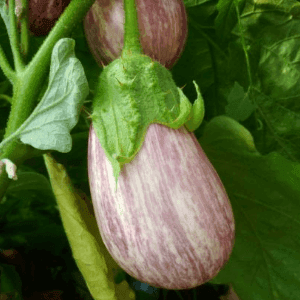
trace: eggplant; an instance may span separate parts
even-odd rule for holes
[[[159,62],[169,69],[176,63],[184,49],[188,31],[186,10],[182,0],[136,0],[137,7],[140,33],[141,37],[140,39],[144,54]],[[120,57],[123,48],[124,28],[124,18],[123,0],[96,0],[87,14],[84,21],[84,26],[85,34],[90,50],[99,66],[106,65]]]
[[[88,147],[88,172],[91,194],[96,218],[103,241],[111,255],[121,267],[134,278],[158,288],[173,289],[189,289],[200,285],[215,277],[228,260],[232,251],[234,243],[235,227],[234,218],[230,202],[220,178],[202,149],[194,134],[190,132],[183,126],[175,130],[166,126],[152,123],[148,128],[143,145],[135,157],[131,162],[124,165],[118,179],[117,188],[115,190],[115,180],[111,163],[106,156],[92,124],[90,128]]]

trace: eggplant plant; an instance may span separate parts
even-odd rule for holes
[[[95,0],[71,0],[47,36],[30,35],[29,0],[21,0],[23,9],[16,8],[17,0],[0,0],[0,216],[1,224],[0,247],[0,298],[33,298],[53,295],[54,284],[60,284],[63,298],[79,298],[77,286],[86,294],[88,289],[94,299],[127,300],[139,299],[138,285],[148,292],[147,299],[209,299],[221,297],[220,287],[230,285],[241,300],[298,299],[300,282],[299,253],[300,238],[299,217],[300,213],[299,95],[299,1],[184,1],[187,10],[189,33],[185,49],[171,73],[166,70],[170,50],[160,51],[168,37],[151,42],[155,32],[163,36],[162,23],[150,22],[147,41],[165,55],[163,60],[146,52],[145,44],[123,53],[121,45],[103,43],[104,53],[117,49],[122,52],[112,57],[113,62],[102,68],[95,61],[90,43],[85,35],[87,14]],[[198,285],[214,277],[209,283],[190,289],[177,291],[152,287],[133,278],[128,274],[157,286],[179,289]],[[205,120],[198,130],[204,111],[198,84],[205,100]],[[117,13],[118,22],[114,23],[120,33],[123,28],[121,14]],[[41,273],[27,271],[26,264],[41,269]],[[185,96],[198,99],[192,105]],[[143,42],[144,33],[139,26],[142,36],[135,40]],[[213,289],[209,296],[205,293],[209,286]],[[37,287],[46,289],[34,295]],[[55,262],[57,267],[54,272],[50,263]],[[81,284],[83,275],[86,287]],[[195,80],[196,94],[192,88]]]

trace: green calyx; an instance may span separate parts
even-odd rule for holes
[[[152,123],[159,123],[172,128],[176,129],[184,125],[189,131],[193,131],[201,124],[204,114],[204,107],[203,100],[198,85],[194,82],[198,96],[193,105],[189,101],[180,88],[176,86],[169,71],[157,62],[153,61],[150,57],[136,53],[132,53],[132,56],[128,54],[114,61],[104,69],[99,78],[99,82],[93,103],[93,111],[92,118],[94,128],[99,139],[100,143],[112,165],[116,183],[123,164],[131,162],[141,147],[148,127]]]

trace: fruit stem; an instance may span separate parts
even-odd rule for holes
[[[139,32],[138,19],[136,4],[136,0],[124,0],[125,20],[125,28],[124,41],[124,45],[122,53],[122,57],[123,57],[129,54],[130,55],[133,53],[142,54],[142,49],[139,37],[140,36]]]

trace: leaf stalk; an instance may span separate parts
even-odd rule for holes
[[[12,84],[13,84],[16,78],[16,76],[15,72],[10,65],[4,52],[0,44],[0,67],[2,70],[4,74],[9,80]]]

